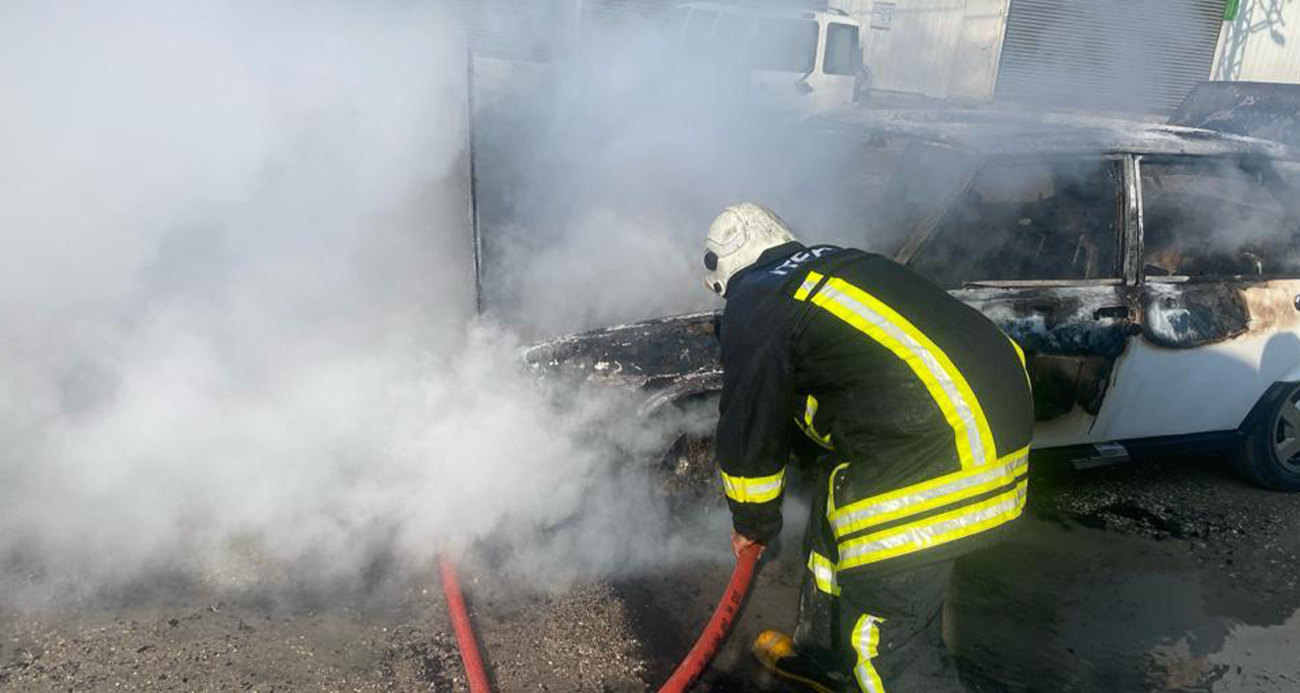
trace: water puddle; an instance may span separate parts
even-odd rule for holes
[[[1178,691],[1190,693],[1267,693],[1300,690],[1300,614],[1297,600],[1249,587],[1248,582],[1225,579],[1223,565],[1194,554],[1187,543],[1107,532],[1070,523],[1026,517],[1024,532],[1008,543],[962,560],[955,577],[946,614],[948,642],[969,670],[996,684],[986,690],[1025,691]],[[1238,557],[1228,576],[1255,571],[1286,571],[1285,567]]]

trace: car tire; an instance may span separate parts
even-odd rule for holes
[[[1239,471],[1256,484],[1268,489],[1291,492],[1300,491],[1300,384],[1291,384],[1276,391],[1256,409],[1254,422],[1248,429],[1234,460]]]

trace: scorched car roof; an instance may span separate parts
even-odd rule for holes
[[[1300,160],[1300,153],[1276,142],[1209,130],[1169,125],[1161,123],[1071,113],[960,109],[930,110],[911,109],[889,110],[857,108],[826,112],[809,118],[807,122],[811,128],[842,136],[870,138],[883,134],[939,143],[981,154],[1016,155],[1070,154],[1108,152],[1146,154],[1177,154],[1211,156],[1255,155],[1281,159]]]

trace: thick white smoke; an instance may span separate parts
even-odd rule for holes
[[[585,26],[582,43],[558,61],[534,64],[483,57],[476,60],[476,137],[481,185],[479,199],[488,258],[486,296],[491,310],[528,335],[552,334],[722,306],[703,284],[702,239],[712,218],[727,205],[754,199],[774,208],[808,241],[863,246],[874,215],[861,176],[882,166],[877,151],[864,150],[861,138],[826,135],[807,125],[790,105],[798,96],[795,73],[779,85],[792,96],[778,102],[750,87],[750,74],[733,68],[734,55],[718,52],[690,53],[675,45],[671,30],[648,21],[617,28],[593,22]]]
[[[448,22],[426,3],[122,1],[90,3],[9,2],[0,7],[0,226],[4,259],[0,288],[0,555],[10,596],[34,586],[93,589],[147,577],[152,571],[178,571],[239,583],[294,565],[329,579],[351,579],[380,553],[399,565],[422,567],[434,550],[461,548],[489,534],[528,548],[529,564],[600,570],[638,548],[615,535],[585,555],[537,556],[532,531],[559,525],[625,481],[648,512],[658,506],[633,481],[613,477],[610,448],[594,432],[617,402],[587,395],[559,408],[532,385],[508,331],[472,321],[473,277],[468,255],[464,46]],[[623,528],[652,542],[658,519]],[[658,445],[654,432],[641,432],[622,449]],[[591,544],[554,538],[566,551]],[[590,520],[610,528],[608,511]],[[575,537],[597,533],[579,522]]]

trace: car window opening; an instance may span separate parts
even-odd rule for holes
[[[1140,163],[1143,201],[1144,271],[1147,277],[1157,281],[1233,276],[1300,276],[1300,230],[1294,206],[1300,180],[1295,164],[1240,161],[1203,161],[1191,159],[1145,160]]]
[[[993,164],[982,169],[949,208],[929,242],[918,253],[912,264],[917,270],[946,288],[958,288],[967,284],[995,281],[1073,281],[1088,282],[1118,278],[1118,234],[1122,203],[1120,164],[1111,160]]]

